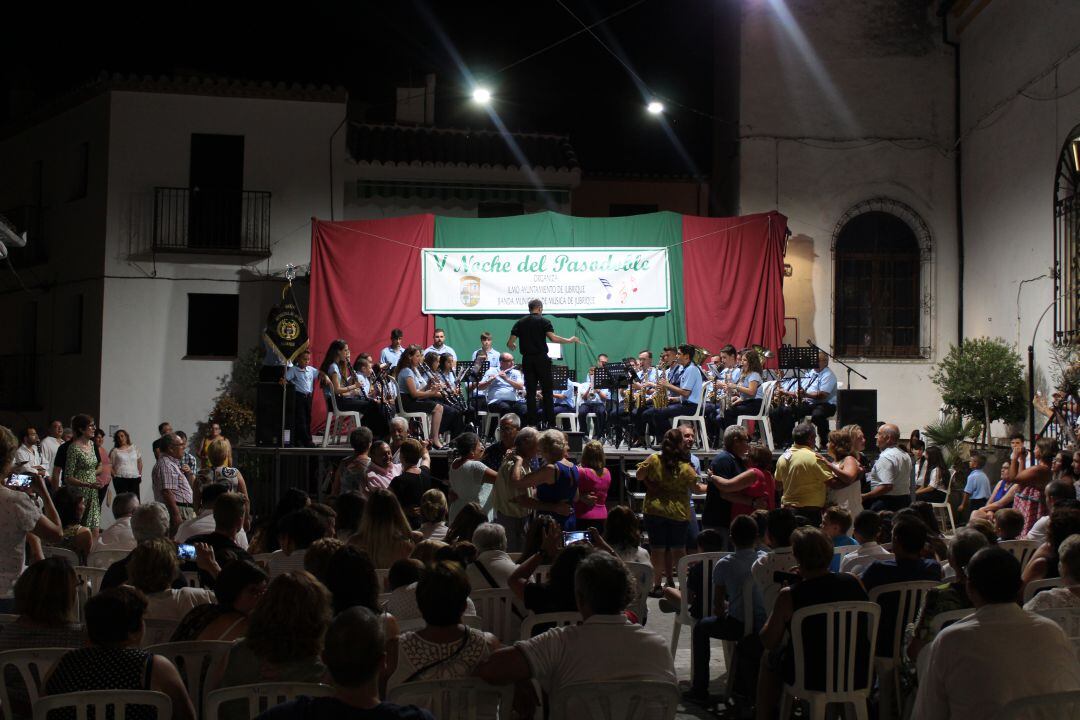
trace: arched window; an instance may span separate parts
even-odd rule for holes
[[[917,358],[929,356],[929,285],[925,282],[930,270],[923,267],[929,261],[929,231],[911,208],[895,201],[875,199],[852,208],[839,222],[834,238],[835,276],[834,350],[840,357]]]
[[[1078,312],[1080,308],[1080,208],[1080,124],[1068,135],[1059,157],[1055,185],[1055,245],[1054,249],[1055,287],[1055,316],[1054,339],[1058,342],[1075,342],[1080,339],[1080,329],[1078,325]]]

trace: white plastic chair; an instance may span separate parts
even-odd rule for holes
[[[565,412],[563,413],[557,413],[555,417],[555,426],[559,428],[560,421],[566,421],[569,432],[579,432],[579,420],[576,412]]]
[[[271,682],[236,686],[214,690],[207,693],[204,705],[203,720],[218,720],[221,704],[246,700],[248,705],[246,717],[254,718],[269,708],[292,700],[301,695],[315,697],[331,697],[335,690],[329,685],[318,683],[290,682]]]
[[[551,720],[674,720],[681,697],[677,685],[658,681],[619,681],[576,683],[559,688],[551,698]]]
[[[938,613],[930,622],[930,633],[932,639],[944,629],[970,615],[974,612],[974,608],[966,608]],[[928,643],[921,648],[915,659],[916,673],[919,678],[924,678],[929,664],[930,644]]]
[[[78,555],[70,549],[47,545],[42,545],[43,556],[47,558],[56,557],[66,559],[73,568],[81,564]]]
[[[514,685],[492,686],[476,678],[461,678],[457,679],[421,681],[400,684],[388,692],[388,701],[402,705],[414,705],[429,710],[438,720],[476,720],[480,715],[503,718],[510,718],[513,701]]]
[[[891,583],[873,588],[869,593],[869,600],[880,605],[882,596],[896,595],[897,599],[895,621],[892,640],[892,654],[889,658],[881,657],[875,658],[875,664],[881,677],[882,693],[882,704],[890,699],[896,704],[897,718],[902,714],[903,700],[900,696],[900,671],[902,654],[904,650],[903,635],[909,623],[913,623],[923,605],[926,593],[929,589],[939,586],[940,582],[930,581],[915,581],[913,582]]]
[[[222,641],[189,641],[187,642],[170,642],[153,645],[144,648],[145,652],[164,656],[174,664],[179,672],[195,708],[200,708],[206,691],[204,684],[212,669],[218,664],[223,662],[233,643]]]
[[[47,696],[40,699],[33,705],[33,720],[47,720],[50,712],[63,708],[73,708],[77,720],[85,720],[88,716],[89,709],[93,708],[95,718],[101,719],[107,717],[108,708],[113,708],[113,713],[108,716],[118,720],[124,720],[129,706],[149,706],[155,709],[158,720],[172,720],[172,703],[170,698],[162,692],[144,690],[99,690],[67,693]]]
[[[102,581],[107,569],[97,567],[87,566],[77,566],[74,568],[78,578],[83,581],[84,591],[80,590],[85,595],[83,602],[90,597],[100,591]]]
[[[671,654],[675,658],[682,626],[692,627],[698,621],[690,614],[690,599],[691,591],[696,590],[700,599],[701,607],[708,614],[713,607],[713,590],[712,576],[715,563],[722,557],[733,554],[728,552],[707,552],[686,555],[679,560],[677,567],[678,584],[681,591],[681,606],[674,620],[671,642]],[[688,579],[689,565],[702,562],[701,587],[691,588]],[[691,675],[693,672],[693,654],[691,654]]]
[[[492,425],[498,428],[499,417],[497,413],[485,411],[478,411],[477,415],[483,438],[490,437],[492,432]]]
[[[944,535],[949,536],[954,535],[956,531],[954,514],[952,506],[947,502],[941,503],[931,503],[932,510],[939,527]]]
[[[577,612],[553,612],[551,613],[531,614],[522,621],[521,628],[521,640],[527,640],[533,637],[535,627],[542,625],[552,625],[556,628],[580,624],[584,621],[582,615]]]
[[[1023,598],[1023,604],[1025,604],[1040,591],[1045,589],[1064,586],[1064,581],[1061,577],[1048,579],[1032,581],[1027,583],[1024,589]]]
[[[145,649],[150,646],[168,643],[179,624],[179,620],[173,620],[154,618],[144,618],[144,632],[141,647]]]
[[[414,419],[418,421],[422,435],[421,440],[428,440],[431,436],[431,418],[428,413],[420,412],[407,412],[404,410],[400,393],[396,395],[397,416],[403,418],[408,422]]]
[[[31,705],[38,700],[45,677],[51,669],[71,648],[35,648],[0,652],[0,707],[4,708],[4,717],[12,718],[11,709],[10,689],[6,684],[7,667],[11,666],[16,669],[28,694],[28,699]]]
[[[795,671],[794,684],[784,685],[779,718],[790,719],[795,698],[806,700],[810,705],[809,719],[824,720],[827,706],[835,703],[852,704],[857,720],[866,720],[868,716],[867,703],[873,680],[873,662],[876,638],[881,609],[873,602],[850,602],[809,606],[793,613],[791,626]],[[803,629],[806,619],[819,615],[825,619],[826,651],[822,657],[830,660],[822,663],[825,671],[825,690],[810,690],[806,688],[806,668]],[[857,682],[857,656],[860,651],[868,653],[863,685]],[[859,622],[866,622],[868,637],[859,632]]]
[[[648,563],[626,562],[625,564],[635,581],[635,596],[629,607],[637,616],[643,625],[647,616],[647,606],[648,594],[652,588],[654,573],[652,565]]]
[[[761,410],[755,415],[739,415],[737,418],[737,424],[741,425],[747,421],[753,421],[762,424],[763,432],[768,448],[771,450],[775,449],[769,416],[768,414],[771,408],[772,399],[775,389],[776,381],[768,381],[763,384]]]
[[[1007,551],[1019,561],[1021,569],[1023,569],[1042,543],[1034,540],[1010,540],[1008,541],[998,541],[997,546]]]
[[[476,609],[476,613],[482,619],[482,629],[496,636],[503,645],[511,645],[518,637],[518,626],[513,613],[514,594],[511,590],[504,588],[474,590],[470,595]]]
[[[696,430],[696,440],[701,443],[701,446],[705,452],[710,452],[710,447],[708,435],[708,431],[703,413],[705,395],[703,391],[693,415],[682,415],[673,417],[671,426],[673,429],[678,427],[680,423],[686,423],[695,426]]]
[[[323,433],[322,448],[329,447],[331,436],[333,436],[335,445],[343,442],[343,435],[341,431],[346,425],[344,421],[352,420],[357,428],[361,426],[361,414],[356,411],[339,411],[336,398],[330,379],[324,374],[320,373],[320,382],[324,387],[324,397],[329,400],[327,414]]]
[[[125,558],[129,555],[131,551],[125,550],[112,550],[105,549],[101,550],[92,550],[88,556],[86,565],[90,567],[108,569],[112,564]]]
[[[1074,607],[1068,607],[1066,608],[1056,608],[1040,610],[1036,611],[1039,615],[1051,619],[1059,625],[1069,639],[1080,658],[1080,608]]]
[[[1005,705],[994,718],[997,720],[1074,720],[1080,716],[1080,691],[1065,692],[1031,696],[1014,700]]]

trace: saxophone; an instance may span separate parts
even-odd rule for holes
[[[653,407],[659,409],[663,409],[667,407],[668,403],[668,394],[666,389],[661,387],[657,386],[652,397]],[[662,362],[658,365],[657,372],[658,381],[663,375],[671,364]]]

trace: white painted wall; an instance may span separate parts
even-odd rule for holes
[[[853,205],[880,195],[912,206],[932,232],[936,268],[932,288],[932,352],[930,360],[850,361],[870,382],[856,378],[851,387],[878,389],[878,418],[898,423],[903,433],[936,419],[940,398],[928,378],[932,365],[956,338],[955,227],[952,160],[943,154],[952,132],[952,54],[941,42],[932,17],[903,8],[917,4],[882,0],[848,3],[837,0],[788,0],[784,2],[756,2],[743,4],[741,96],[741,214],[776,209],[787,216],[793,236],[787,259],[794,272],[785,282],[786,315],[799,317],[799,343],[809,338],[826,348],[832,347],[834,259],[831,250],[836,223]],[[834,365],[838,378],[846,384],[846,371]],[[895,142],[877,141],[872,138],[892,138]]]
[[[310,260],[310,218],[330,216],[330,194],[333,188],[336,213],[342,213],[342,168],[345,157],[343,130],[330,139],[344,115],[346,104],[113,91],[110,104],[109,191],[101,387],[101,422],[124,425],[146,454],[156,435],[156,426],[163,419],[193,435],[197,423],[207,418],[222,377],[231,370],[231,361],[186,359],[187,293],[238,293],[240,297],[240,353],[257,344],[268,308],[279,296],[282,280],[265,278],[265,271],[280,272],[287,262],[305,266]],[[152,231],[154,186],[187,187],[192,133],[236,134],[245,136],[244,189],[271,191],[271,258],[250,266],[187,263],[181,258],[131,261],[128,249]],[[329,162],[334,157],[334,178],[331,184]],[[147,479],[153,464],[148,457],[145,467]]]

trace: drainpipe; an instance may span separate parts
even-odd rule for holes
[[[953,48],[954,54],[954,187],[955,198],[957,258],[958,266],[957,327],[957,345],[962,344],[964,337],[964,279],[965,273],[964,220],[962,190],[961,106],[961,72],[959,43],[949,40],[947,15],[956,0],[946,0],[939,11],[942,22],[942,42]]]

